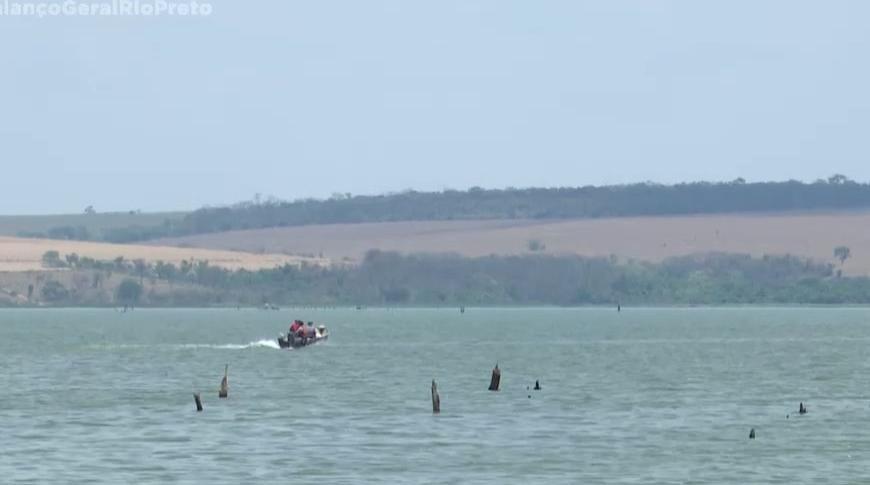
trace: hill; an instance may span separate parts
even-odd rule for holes
[[[121,243],[238,230],[315,225],[409,221],[554,220],[701,214],[756,213],[790,211],[853,210],[870,208],[870,184],[857,183],[840,174],[809,184],[796,181],[747,183],[741,179],[726,183],[699,182],[668,185],[649,183],[597,187],[502,189],[487,190],[475,187],[467,191],[418,192],[411,191],[395,194],[368,196],[337,195],[327,200],[306,199],[289,202],[275,200],[246,202],[226,207],[203,208],[179,217],[166,217],[149,225],[145,219],[125,224],[121,221],[98,231],[78,232],[75,225],[48,229],[42,236],[63,239],[87,239]]]
[[[668,185],[649,183],[597,187],[505,189],[487,190],[475,187],[467,191],[420,192],[410,191],[397,194],[366,196],[337,195],[328,200],[273,201],[244,203],[229,207],[205,208],[192,212],[176,223],[163,227],[166,236],[176,236],[249,229],[322,224],[407,221],[568,219],[697,214],[747,213],[870,208],[870,184],[857,183],[841,175],[809,184],[796,181],[747,183],[741,179],[726,183],[699,182]],[[139,237],[134,230],[130,237]]]
[[[620,258],[657,262],[673,257],[710,252],[739,253],[757,256],[790,254],[812,259],[818,262],[834,262],[833,249],[838,246],[850,247],[852,255],[841,267],[845,274],[870,276],[870,211],[856,212],[762,214],[737,214],[698,216],[631,217],[570,220],[420,221],[359,224],[333,224],[227,232],[156,240],[154,244],[183,246],[261,253],[279,253],[319,255],[335,260],[348,259],[359,262],[368,249],[377,249],[407,253],[454,253],[465,256],[543,254],[571,254],[589,257],[616,255]]]
[[[105,239],[108,231],[121,227],[158,227],[168,225],[180,220],[185,216],[184,212],[146,213],[132,212],[121,212],[82,214],[39,215],[0,215],[0,236],[39,237],[57,239],[99,240]]]

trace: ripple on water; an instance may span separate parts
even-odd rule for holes
[[[289,480],[313,483],[638,483],[665,482],[761,483],[858,482],[870,464],[863,425],[870,417],[864,376],[870,368],[865,349],[870,337],[870,309],[634,309],[630,312],[590,309],[436,311],[306,311],[305,320],[327,321],[333,333],[330,342],[293,352],[279,350],[271,337],[285,328],[288,314],[268,312],[145,310],[123,316],[100,310],[53,311],[0,310],[0,419],[4,434],[0,455],[3,483],[208,483],[283,483]],[[433,377],[438,381],[443,414],[432,416],[428,389]],[[501,392],[487,392],[490,368],[497,362],[503,372]],[[218,401],[216,393],[225,364],[229,364],[230,399]],[[191,393],[201,391],[206,411],[196,414]],[[534,337],[536,326],[556,337],[545,343]],[[796,416],[798,402],[808,403],[809,415]],[[526,390],[539,378],[543,391]],[[746,438],[753,426],[759,434],[755,441]]]

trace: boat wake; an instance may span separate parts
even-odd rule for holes
[[[237,350],[255,348],[264,348],[281,349],[275,339],[260,339],[262,340],[253,341],[246,344],[183,344],[179,346],[182,348],[200,348],[223,349]]]
[[[260,340],[254,341],[242,346],[231,346],[228,348],[243,348],[241,349],[250,348],[265,348],[280,349],[276,339],[262,339]]]
[[[130,349],[141,350],[152,349],[177,350],[200,349],[212,349],[237,350],[263,348],[274,349],[280,349],[276,339],[261,339],[244,344],[154,344],[150,345],[144,344],[97,344],[89,346],[89,348],[109,350]]]

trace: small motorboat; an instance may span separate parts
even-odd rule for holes
[[[293,329],[286,334],[279,335],[278,340],[279,347],[283,349],[303,347],[323,341],[328,338],[328,331],[325,325],[320,325],[315,328],[310,321],[308,326],[301,326],[301,328]]]

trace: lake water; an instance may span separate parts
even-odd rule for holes
[[[724,483],[861,482],[870,470],[870,308],[622,309],[470,309],[462,315],[456,309],[350,310],[139,310],[124,314],[102,309],[0,310],[0,482],[7,483]],[[332,331],[329,342],[298,350],[277,350],[272,339],[295,317],[326,323]],[[443,414],[431,415],[430,379],[438,380]],[[217,400],[217,389],[225,364],[229,364],[230,399]],[[487,392],[491,368],[497,362],[502,370],[502,392]],[[197,414],[191,392],[202,391],[205,411]],[[809,407],[808,415],[796,416],[801,400]],[[539,378],[543,391],[526,391]],[[747,439],[754,426],[758,439]]]

